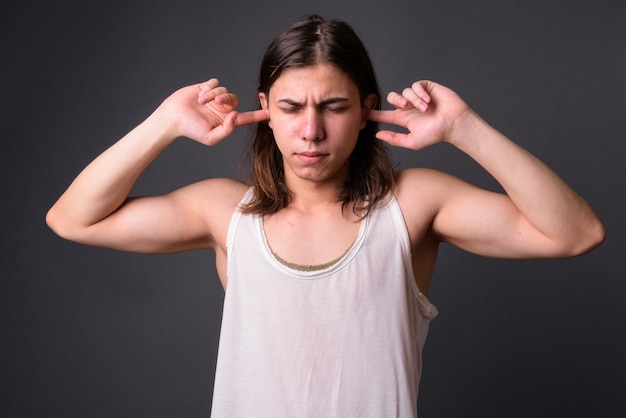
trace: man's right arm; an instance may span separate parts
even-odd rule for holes
[[[212,247],[214,243],[210,222],[206,217],[205,201],[220,206],[220,198],[226,199],[221,204],[229,208],[242,186],[233,188],[230,180],[210,180],[191,185],[163,196],[132,198],[127,197],[138,177],[162,151],[180,137],[187,137],[207,145],[213,145],[234,132],[238,115],[234,110],[238,100],[214,79],[204,83],[180,89],[163,102],[147,119],[99,156],[84,169],[49,211],[46,218],[48,225],[60,236],[77,242],[127,251],[158,253]],[[240,124],[253,123],[264,118],[263,113],[241,114]],[[229,197],[230,188],[238,192]]]

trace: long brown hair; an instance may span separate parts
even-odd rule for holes
[[[263,92],[267,97],[271,87],[285,69],[303,67],[324,63],[333,65],[348,75],[358,88],[361,101],[371,94],[377,97],[376,109],[380,109],[380,90],[370,58],[362,42],[347,23],[340,21],[327,21],[315,15],[304,20],[296,22],[284,30],[271,42],[266,51],[260,68],[258,92]],[[374,137],[379,124],[368,120],[364,128],[360,131],[357,143],[351,155],[349,176],[339,193],[338,198],[344,208],[351,203],[353,211],[363,217],[367,216],[376,203],[388,195],[393,184],[393,169],[391,159],[384,143]],[[267,121],[258,123],[252,137],[251,156],[251,182],[254,188],[252,200],[242,208],[243,212],[264,215],[274,213],[284,208],[290,203],[292,196],[285,183],[283,160]]]

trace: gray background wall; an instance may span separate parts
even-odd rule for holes
[[[56,238],[44,225],[44,213],[77,173],[91,159],[137,124],[175,88],[216,76],[241,96],[243,110],[252,105],[257,67],[263,49],[280,28],[309,12],[348,20],[368,45],[384,91],[399,89],[416,79],[432,78],[455,89],[487,120],[552,166],[597,209],[609,229],[606,243],[594,253],[575,259],[544,261],[509,261],[484,259],[444,246],[429,296],[442,313],[434,322],[424,353],[425,365],[420,394],[420,414],[425,417],[616,417],[626,415],[626,309],[624,305],[624,126],[626,87],[626,3],[616,0],[547,1],[377,0],[332,1],[214,2],[197,0],[157,1],[64,2],[3,0],[0,6],[0,181],[2,185],[0,275],[0,417],[206,417],[209,413],[223,293],[215,276],[212,254],[203,252],[161,256],[140,256],[81,246]],[[210,149],[183,139],[165,152],[138,182],[136,193],[159,193],[208,176],[239,176],[238,160],[245,134],[242,130],[225,143]],[[428,166],[446,170],[488,188],[496,187],[480,168],[452,148],[443,145],[421,152],[393,151],[400,166]]]

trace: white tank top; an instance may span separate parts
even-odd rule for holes
[[[387,203],[375,209],[362,221],[356,241],[348,252],[333,265],[322,270],[300,271],[287,267],[276,259],[269,248],[263,229],[262,217],[235,212],[230,223],[227,241],[228,256],[227,281],[212,410],[213,418],[282,417],[294,418],[317,417],[415,417],[421,366],[421,351],[427,335],[429,323],[437,314],[437,310],[417,288],[413,275],[408,234],[397,200],[392,196]],[[243,200],[249,199],[250,191]]]

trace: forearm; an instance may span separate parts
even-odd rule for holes
[[[84,228],[94,224],[108,216],[120,207],[127,198],[138,177],[159,154],[176,139],[163,125],[159,118],[158,114],[154,113],[143,122],[90,163],[78,176],[49,211],[47,217],[48,224],[57,231],[75,228]]]
[[[500,183],[515,206],[527,221],[548,238],[565,251],[575,253],[583,252],[599,243],[604,238],[604,228],[591,207],[555,173],[546,165],[537,158],[501,134],[474,113],[469,113],[460,122],[449,142],[467,154],[483,167]]]

